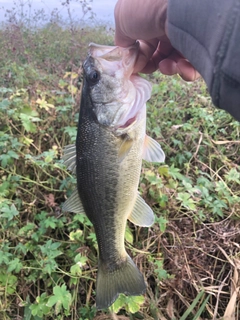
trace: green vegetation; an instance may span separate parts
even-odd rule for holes
[[[85,27],[62,26],[58,21],[53,21],[40,28],[29,27],[21,22],[15,21],[2,26],[0,33],[0,252],[0,319],[36,320],[43,319],[96,319],[162,319],[238,319],[240,314],[239,295],[240,252],[240,125],[226,113],[213,107],[205,86],[201,80],[190,85],[177,77],[166,77],[156,73],[149,77],[153,84],[152,98],[148,103],[147,128],[149,135],[159,141],[166,154],[166,163],[161,165],[143,164],[139,191],[157,214],[155,224],[150,228],[139,228],[129,223],[126,232],[126,247],[148,282],[148,288],[144,297],[126,297],[122,294],[109,310],[98,312],[95,307],[95,286],[97,267],[97,245],[93,227],[87,217],[80,214],[62,213],[61,206],[73,189],[76,181],[65,168],[61,159],[63,147],[75,141],[80,95],[79,89],[82,75],[81,65],[84,59],[89,42],[113,45],[113,35],[106,27],[98,26],[93,29]]]

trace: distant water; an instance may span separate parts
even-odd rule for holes
[[[41,11],[45,13],[46,18],[51,16],[54,11],[58,13],[63,19],[67,21],[71,18],[74,21],[79,21],[82,19],[87,23],[105,23],[110,25],[114,25],[114,8],[117,1],[118,0],[68,0],[70,1],[63,0],[0,0],[0,21],[3,22],[7,19],[5,15],[7,10],[10,10],[13,14],[13,9],[18,15],[33,16],[37,12]],[[65,4],[69,1],[69,5]],[[9,14],[6,15],[9,17]]]

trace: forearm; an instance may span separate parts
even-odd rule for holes
[[[240,121],[240,24],[240,0],[169,0],[168,11],[168,21],[167,25],[168,35],[173,46],[183,54],[193,65],[203,77],[207,84],[212,98],[215,105],[227,111]]]

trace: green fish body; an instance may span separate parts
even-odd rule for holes
[[[146,101],[150,98],[151,86],[147,81],[136,75],[132,75],[134,63],[137,56],[137,45],[129,48],[108,47],[91,44],[88,57],[83,65],[84,77],[77,135],[76,146],[66,147],[64,159],[68,167],[77,173],[77,189],[64,205],[63,211],[85,212],[95,229],[99,251],[99,256],[96,292],[96,304],[98,309],[109,307],[116,299],[120,293],[131,295],[140,295],[145,291],[146,285],[143,276],[125,250],[124,239],[127,218],[137,225],[150,226],[154,221],[154,216],[151,209],[138,194],[138,189],[142,160],[164,162],[164,154],[158,143],[146,135]]]

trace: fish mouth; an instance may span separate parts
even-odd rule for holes
[[[116,66],[117,70],[121,65],[121,68],[123,68],[125,77],[130,77],[132,74],[139,52],[139,43],[136,42],[135,44],[126,48],[121,47],[117,46],[114,47],[110,46],[106,46],[93,43],[90,43],[89,46],[88,55],[95,59],[100,60],[103,66],[105,65],[105,63],[111,62],[115,62],[119,61],[119,65],[117,62]]]
[[[133,73],[135,64],[139,53],[139,44],[137,43],[126,48],[115,46],[104,46],[92,43],[89,45],[88,56],[84,68],[86,75],[91,74],[92,69],[97,70],[100,75],[100,79],[96,86],[92,86],[90,94],[94,105],[94,110],[98,123],[117,135],[121,134],[126,131],[135,128],[135,125],[145,117],[146,109],[146,101],[150,98],[151,92],[151,86],[149,82],[138,75]]]
[[[118,129],[124,129],[128,128],[133,125],[145,116],[146,110],[146,101],[150,98],[151,90],[151,86],[149,82],[148,82],[144,79],[136,75],[131,75],[130,80],[133,86],[134,90],[133,98],[131,103],[128,106],[128,108],[125,108],[123,113],[120,110],[119,115],[120,115],[121,112],[121,116],[116,116],[115,119],[117,120],[115,124],[114,124],[117,128]]]
[[[131,118],[126,121],[126,123],[118,127],[118,129],[124,129],[129,127],[134,124],[137,120],[137,116],[135,116]]]

